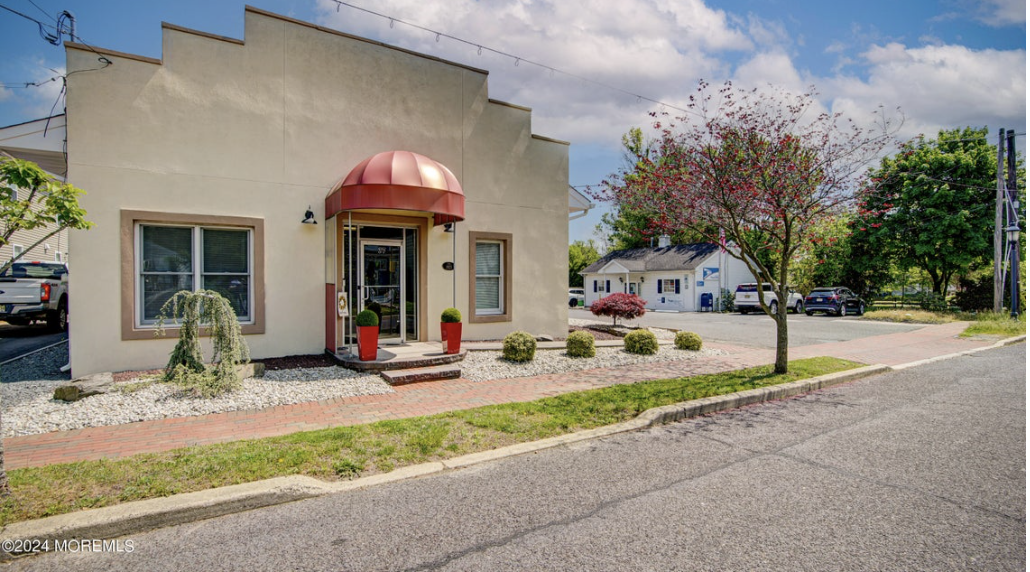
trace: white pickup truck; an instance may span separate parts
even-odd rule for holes
[[[746,314],[751,311],[761,311],[759,299],[759,289],[757,283],[744,283],[737,287],[734,298],[734,308],[742,314]],[[778,296],[769,283],[762,283],[762,298],[769,307],[772,313],[777,313],[779,304]],[[799,314],[804,311],[803,297],[792,289],[788,289],[787,309]]]
[[[49,329],[56,331],[66,331],[68,323],[68,268],[66,264],[57,262],[16,262],[0,276],[0,319],[17,326],[29,325],[35,321],[45,321]]]

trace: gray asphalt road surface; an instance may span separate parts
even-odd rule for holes
[[[16,561],[10,569],[191,571],[196,570],[897,570],[1024,570],[1026,549],[1026,351],[1021,344],[869,378],[805,396],[485,464],[473,468],[164,529],[131,537],[133,552],[67,553]]]

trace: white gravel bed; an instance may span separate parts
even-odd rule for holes
[[[169,418],[258,409],[345,397],[389,393],[394,391],[378,374],[362,373],[336,366],[267,371],[264,378],[245,379],[243,390],[211,399],[186,396],[174,385],[155,382],[133,391],[117,391],[69,403],[52,399],[54,389],[67,380],[38,380],[0,384],[3,438],[9,437]],[[538,350],[533,361],[520,364],[507,361],[496,351],[470,352],[460,364],[463,378],[475,381],[548,374],[643,363],[694,359],[725,353],[719,350],[686,351],[663,345],[656,355],[644,356],[627,353],[621,348],[598,348],[595,358],[570,358],[564,350]],[[126,389],[136,381],[117,384]]]
[[[651,355],[631,354],[619,347],[597,347],[595,358],[581,358],[569,357],[564,349],[546,350],[537,349],[533,361],[522,363],[511,362],[502,358],[500,352],[469,352],[467,356],[461,363],[462,377],[474,381],[484,381],[495,379],[530,376],[645,363],[691,360],[709,356],[726,354],[723,350],[705,349],[698,351],[680,350],[672,346],[660,346],[657,354]]]
[[[155,383],[131,392],[112,392],[69,403],[52,399],[54,389],[68,381],[30,381],[2,384],[2,437],[8,437],[160,419],[257,409],[344,397],[389,393],[394,391],[378,374],[367,374],[340,367],[315,368],[267,371],[264,378],[245,379],[243,390],[211,399],[187,397],[173,384]],[[133,382],[118,384],[124,386]]]

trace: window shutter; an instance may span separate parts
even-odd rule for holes
[[[606,280],[605,283],[605,291],[606,293],[610,293],[610,280]]]
[[[675,293],[678,294],[680,293],[681,284],[681,280],[676,278],[675,283]]]
[[[595,280],[593,282],[593,291],[594,293],[598,292],[598,282],[599,281]]]
[[[657,293],[659,294],[663,293],[662,284],[662,279],[658,279],[657,282]]]

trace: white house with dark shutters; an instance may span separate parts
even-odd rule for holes
[[[658,248],[638,248],[611,252],[583,270],[586,306],[612,293],[617,292],[635,294],[644,299],[648,310],[681,311],[703,311],[717,306],[721,287],[734,292],[738,284],[755,281],[743,262],[731,256],[714,243],[698,243],[672,246],[663,238]]]

